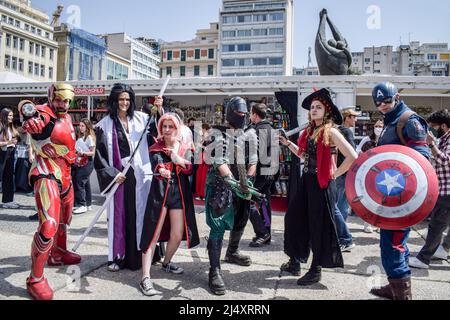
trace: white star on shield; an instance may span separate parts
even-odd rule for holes
[[[398,180],[401,176],[401,174],[399,174],[395,176],[390,176],[389,173],[385,172],[384,171],[385,180],[378,183],[378,185],[386,186],[388,194],[389,197],[391,193],[394,188],[399,188],[403,190],[404,188],[400,183],[399,185]]]

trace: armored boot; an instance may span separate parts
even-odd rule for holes
[[[238,247],[243,234],[243,231],[240,232],[232,231],[231,230],[230,235],[229,243],[225,258],[225,261],[229,263],[236,264],[242,266],[250,266],[251,264],[251,260],[249,256],[247,256],[240,254]]]
[[[33,299],[38,300],[53,300],[53,291],[49,285],[46,278],[44,276],[44,266],[48,258],[53,243],[51,239],[46,241],[45,242],[39,234],[40,233],[36,233],[33,240],[31,252],[32,263],[31,272],[30,276],[26,279],[27,290]]]
[[[209,239],[207,244],[208,254],[210,262],[209,281],[209,287],[212,293],[216,295],[225,295],[226,291],[225,283],[224,283],[221,271],[220,264],[220,259],[222,244],[222,239]]]
[[[412,300],[412,296],[411,279],[409,276],[408,278],[396,279],[389,279],[389,282],[392,290],[393,296],[393,300]]]
[[[56,235],[55,236],[54,243],[50,253],[50,256],[48,260],[48,266],[60,266],[75,265],[81,263],[81,256],[73,252],[67,251],[67,228],[65,224],[60,224]]]
[[[312,266],[308,272],[301,278],[297,281],[297,284],[301,286],[308,286],[317,283],[321,281],[321,266]]]

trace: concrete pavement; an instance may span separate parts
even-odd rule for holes
[[[118,273],[108,272],[106,268],[107,258],[107,234],[105,213],[79,250],[83,262],[77,267],[46,268],[46,275],[50,284],[55,290],[55,300],[235,300],[361,300],[376,299],[367,292],[375,284],[385,285],[386,281],[379,255],[379,233],[364,234],[362,221],[356,217],[349,217],[349,226],[357,246],[349,253],[344,253],[345,269],[324,269],[322,283],[305,288],[297,286],[296,278],[280,271],[280,265],[288,260],[283,251],[284,213],[275,213],[273,219],[273,240],[271,245],[261,248],[250,248],[248,244],[254,235],[250,223],[247,227],[241,245],[241,251],[251,256],[253,263],[251,267],[241,267],[224,263],[222,265],[224,276],[228,291],[225,296],[219,297],[212,295],[208,289],[208,273],[209,267],[205,238],[208,234],[202,207],[197,207],[197,221],[201,238],[201,245],[193,250],[180,249],[173,260],[185,269],[185,273],[181,275],[168,274],[162,271],[160,265],[152,267],[152,276],[156,289],[163,292],[162,296],[144,297],[139,290],[140,272],[122,271]],[[29,299],[26,289],[25,280],[29,273],[31,261],[29,255],[33,235],[36,229],[37,222],[28,221],[28,216],[34,213],[34,198],[23,195],[16,195],[15,201],[23,205],[20,209],[12,210],[0,209],[0,299],[20,300]],[[450,300],[450,261],[433,261],[430,270],[413,269],[413,297],[417,300]],[[86,214],[74,216],[69,236],[69,248],[73,246],[94,216],[102,201],[94,202],[94,210]],[[417,254],[423,244],[426,231],[426,223],[415,227],[411,234],[409,246],[413,255]],[[302,265],[302,274],[307,269],[307,265]],[[223,246],[227,245],[228,233]]]

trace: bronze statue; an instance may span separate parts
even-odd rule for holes
[[[350,67],[352,63],[352,56],[345,38],[340,33],[337,28],[328,17],[327,9],[323,9],[320,13],[320,24],[316,39],[315,47],[316,57],[319,69],[321,75],[348,75]],[[326,24],[327,22],[333,34],[334,39],[326,40]]]

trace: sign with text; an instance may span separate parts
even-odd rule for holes
[[[104,95],[105,93],[105,88],[75,88],[74,91],[75,95],[85,95],[83,96],[90,95]]]

